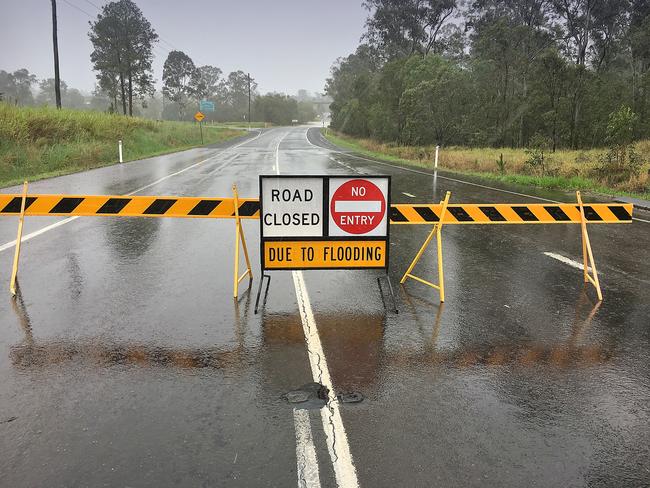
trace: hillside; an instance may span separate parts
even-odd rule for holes
[[[193,123],[157,121],[106,113],[65,109],[59,110],[47,107],[33,108],[19,107],[0,102],[0,187],[9,186],[27,180],[34,180],[118,163],[118,139],[123,141],[125,161],[133,160],[194,147],[201,144],[199,127]],[[243,135],[244,131],[227,128],[203,127],[204,144],[214,143]]]

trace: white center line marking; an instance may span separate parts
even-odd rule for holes
[[[246,143],[251,142],[259,137],[263,133],[260,131],[257,136],[251,139],[248,139],[226,149],[220,153],[198,162],[174,173],[165,176],[153,182],[124,195],[127,196],[131,196],[143,190],[151,187],[165,180],[183,173],[193,168],[210,160],[226,154],[233,149],[237,148]],[[23,243],[54,229],[71,222],[79,218],[78,216],[73,216],[60,221],[23,236],[21,242]],[[16,244],[16,239],[0,246],[0,252],[13,248]]]
[[[342,420],[338,400],[334,391],[329,370],[318,332],[304,281],[303,273],[299,271],[292,271],[293,277],[300,313],[301,320],[306,341],[313,380],[322,384],[328,389],[328,404],[320,410],[324,430],[326,435],[329,453],[334,469],[337,484],[339,488],[355,488],[359,486],[346,432]]]
[[[402,194],[411,198],[416,198],[416,196],[410,193],[406,192],[402,192]]]
[[[315,446],[313,440],[310,422],[309,411],[304,409],[294,409],[293,413],[296,437],[296,452],[297,464],[298,488],[321,488],[320,479]]]
[[[578,269],[582,271],[584,268],[583,263],[578,262],[556,253],[548,252],[544,252],[544,255],[550,257],[568,265],[574,268]],[[588,267],[588,271],[591,272],[591,267]]]

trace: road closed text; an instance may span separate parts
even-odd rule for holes
[[[386,241],[370,240],[366,241],[357,240],[353,241],[264,241],[264,264],[266,269],[326,268],[383,268],[386,264]]]

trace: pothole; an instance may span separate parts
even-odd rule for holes
[[[319,383],[313,382],[304,385],[299,388],[283,394],[281,398],[285,400],[295,408],[304,409],[318,409],[323,407],[327,404],[329,391],[327,387]],[[363,394],[359,392],[347,392],[336,395],[340,403],[352,404],[362,402],[365,398]]]
[[[285,400],[295,408],[304,409],[317,409],[321,408],[327,404],[329,391],[327,387],[319,383],[312,382],[304,385],[297,389],[285,393],[282,397]]]

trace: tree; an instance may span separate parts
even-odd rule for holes
[[[293,119],[298,119],[298,102],[294,99],[284,94],[278,93],[269,93],[255,99],[253,108],[254,120],[273,123],[279,125],[290,125]]]
[[[198,99],[205,99],[214,98],[224,91],[223,82],[221,78],[223,73],[220,68],[208,65],[198,67],[199,81],[196,94]]]
[[[314,106],[313,102],[306,100],[302,101],[298,101],[297,108],[297,118],[300,123],[305,123],[310,122],[315,120],[317,116]]]
[[[153,58],[153,45],[158,39],[156,32],[137,6],[132,0],[119,0],[104,5],[95,22],[91,22],[89,36],[94,48],[91,59],[99,83],[115,100],[119,94],[123,113],[133,115],[133,97],[142,99],[153,92],[152,64]]]
[[[372,13],[365,23],[368,29],[364,37],[373,46],[385,53],[389,59],[398,56],[408,56],[415,53],[426,54],[430,52],[442,52],[443,43],[440,43],[439,35],[443,26],[456,9],[456,0],[364,0],[364,6]]]
[[[20,105],[32,105],[34,101],[31,88],[37,81],[36,76],[30,73],[25,69],[20,69],[10,73],[0,69],[0,98],[8,102]]]
[[[225,98],[226,104],[230,110],[232,117],[238,120],[242,120],[248,113],[249,84],[248,74],[241,70],[230,72],[225,83]],[[253,99],[257,89],[257,84],[252,77],[250,80],[250,88]]]
[[[40,105],[56,105],[57,98],[56,91],[56,80],[52,78],[40,80],[39,86],[40,90],[36,99],[36,103]],[[66,83],[62,80],[60,80],[60,93],[62,98],[66,97],[68,88]]]
[[[191,58],[183,52],[174,50],[170,52],[163,66],[163,95],[170,100],[176,103],[178,107],[179,118],[183,120],[186,112],[185,110],[190,100],[196,96],[200,81],[200,74]]]

